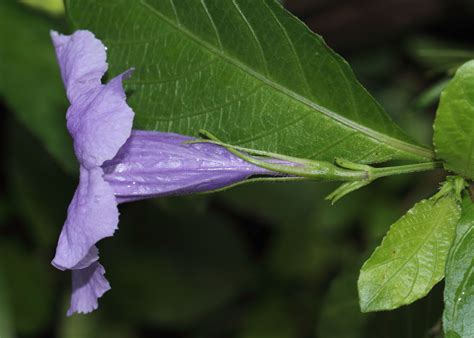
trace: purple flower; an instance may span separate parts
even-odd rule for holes
[[[215,190],[236,183],[254,175],[278,175],[280,174],[253,165],[237,157],[221,146],[208,143],[185,144],[186,141],[194,140],[194,138],[176,134],[148,131],[132,130],[131,136],[113,159],[105,162],[102,166],[105,174],[104,178],[113,189],[118,203],[153,197],[188,194]]]
[[[188,194],[218,189],[246,179],[254,175],[264,175],[281,176],[281,174],[258,167],[243,160],[219,145],[204,143],[184,144],[192,138],[177,134],[132,130],[134,113],[127,104],[122,81],[131,74],[129,70],[114,78],[105,86],[100,81],[107,69],[105,46],[88,31],[77,31],[68,37],[52,31],[52,37],[68,98],[71,104],[67,112],[67,127],[73,139],[75,153],[80,165],[80,177],[79,184],[68,209],[67,218],[63,227],[52,264],[60,270],[72,270],[72,299],[68,315],[75,313],[87,313],[97,308],[97,300],[111,287],[104,276],[105,270],[98,261],[99,257],[96,243],[106,237],[112,236],[117,228],[119,218],[118,203],[160,196]]]

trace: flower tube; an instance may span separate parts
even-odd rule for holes
[[[105,181],[111,185],[118,203],[148,198],[175,195],[183,195],[216,190],[239,182],[256,175],[282,176],[282,174],[259,167],[236,156],[223,147],[215,144],[207,143],[185,143],[197,139],[179,134],[136,130],[132,130],[131,136],[113,159],[105,162],[102,166]]]

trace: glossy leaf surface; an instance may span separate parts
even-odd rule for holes
[[[235,144],[302,157],[329,160],[340,157],[359,162],[379,162],[391,159],[422,160],[431,157],[431,151],[415,144],[399,128],[358,82],[348,64],[328,47],[321,38],[272,0],[194,1],[153,0],[105,2],[94,0],[65,1],[73,27],[92,30],[108,46],[110,76],[131,67],[136,69],[133,78],[128,81],[129,102],[137,114],[135,121],[136,128],[175,132],[192,135],[201,128],[209,130],[225,141]]]
[[[470,61],[458,69],[454,78],[443,92],[441,96],[440,103],[437,112],[434,127],[434,139],[435,149],[438,157],[444,160],[446,169],[450,170],[467,178],[474,179],[474,61]]]

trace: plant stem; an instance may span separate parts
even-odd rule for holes
[[[367,185],[372,181],[381,177],[431,170],[442,167],[442,162],[438,161],[434,161],[405,165],[379,168],[368,165],[356,163],[340,158],[335,158],[335,164],[329,162],[297,158],[274,153],[240,147],[224,143],[211,133],[205,130],[200,130],[199,133],[209,139],[207,140],[195,140],[184,142],[188,144],[206,142],[222,146],[238,157],[248,162],[269,170],[310,179],[323,180],[334,180],[350,182],[361,182],[345,186],[344,191],[358,189],[357,187]],[[272,163],[272,161],[265,161],[264,158],[276,159],[287,161],[287,163]]]
[[[429,162],[413,164],[397,166],[376,168],[372,168],[369,173],[369,178],[373,180],[377,179],[377,178],[395,175],[410,173],[425,171],[432,170],[443,167],[443,163],[440,161],[432,161],[434,162]]]

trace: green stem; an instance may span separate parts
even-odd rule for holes
[[[418,172],[436,169],[442,167],[442,162],[429,162],[414,164],[397,166],[376,168],[366,165],[354,163],[343,159],[336,159],[336,163],[341,167],[354,170],[365,170],[368,175],[367,179],[353,182],[346,182],[326,197],[329,200],[333,203],[352,192],[371,183],[376,179],[383,177],[401,174]]]
[[[259,150],[233,145],[223,142],[217,139],[218,138],[206,130],[201,129],[198,133],[208,139],[200,139],[187,141],[183,142],[186,144],[201,143],[209,143],[219,145],[223,147],[237,150],[242,151],[248,154],[266,157],[279,159],[287,161],[304,165],[310,164],[314,161],[307,159],[297,158],[290,156],[280,154],[276,153]]]
[[[377,168],[373,168],[369,172],[369,179],[374,180],[383,177],[402,174],[418,172],[432,170],[443,167],[443,163],[440,161],[435,161],[431,162],[428,162],[413,164],[397,166]]]
[[[238,150],[237,147],[223,143],[215,136],[209,132],[201,130],[200,133],[212,140],[214,144],[220,145],[226,148],[229,152],[246,161],[262,168],[281,173],[303,177],[315,180],[354,181],[364,180],[368,178],[368,171],[346,169],[325,161],[321,161],[301,159],[282,155],[252,150],[245,150],[245,152]],[[288,164],[266,161],[258,157],[249,155],[249,153],[256,155],[287,161]],[[195,141],[186,143],[197,143]]]
[[[293,177],[269,178],[257,178],[246,181],[285,180],[299,180],[303,179],[320,180],[329,180],[346,182],[327,197],[333,203],[351,192],[369,184],[379,178],[388,176],[432,170],[437,168],[441,168],[443,164],[441,161],[434,161],[405,165],[378,168],[363,164],[356,163],[340,158],[335,158],[335,164],[329,162],[297,158],[289,156],[231,145],[222,142],[215,136],[209,132],[201,129],[199,133],[209,140],[198,140],[188,141],[184,143],[196,143],[207,142],[222,146],[238,157],[248,162],[269,170],[286,174]],[[270,160],[283,160],[283,163],[275,163]]]

